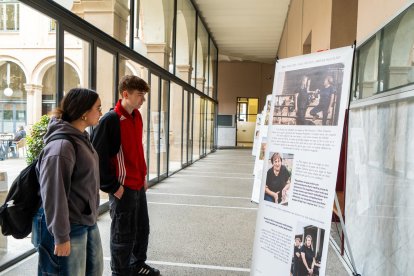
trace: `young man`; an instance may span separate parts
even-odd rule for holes
[[[159,271],[145,264],[148,245],[149,229],[149,222],[146,195],[147,184],[146,179],[147,170],[142,142],[143,124],[141,115],[138,110],[145,101],[145,94],[151,90],[145,81],[136,76],[129,75],[123,77],[120,81],[118,89],[121,98],[117,103],[113,111],[107,113],[102,117],[98,126],[94,131],[92,137],[92,142],[100,157],[100,168],[101,190],[109,194],[111,225],[111,238],[110,242],[112,275],[160,275]]]

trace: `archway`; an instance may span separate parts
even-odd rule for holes
[[[26,113],[27,94],[24,85],[26,82],[26,76],[22,68],[15,62],[8,60],[1,60],[0,65],[0,132],[8,132],[12,133],[16,132],[18,126],[22,125],[26,125],[27,116]]]

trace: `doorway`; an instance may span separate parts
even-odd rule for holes
[[[237,97],[237,105],[236,122],[237,120],[236,129],[236,146],[241,147],[252,147],[253,143],[256,120],[258,109],[258,98]]]

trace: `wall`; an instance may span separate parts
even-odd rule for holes
[[[219,62],[218,93],[218,114],[236,114],[236,107],[237,97],[255,97],[259,98],[259,109],[260,111],[263,107],[266,95],[272,92],[274,72],[275,68],[273,64],[266,64],[254,62],[226,62]]]
[[[394,18],[397,13],[410,3],[412,3],[412,0],[370,0],[358,0],[358,13],[357,36],[357,44],[363,43],[367,39],[371,36],[383,26],[387,22]]]
[[[333,0],[332,11],[332,17],[331,40],[331,48],[336,48],[341,47],[345,45],[352,45],[356,37],[357,22],[358,0],[349,0],[345,1],[341,0]]]
[[[358,1],[354,0],[342,1],[344,0],[314,0],[310,1],[300,0],[292,0],[289,8],[287,20],[286,20],[278,51],[278,57],[283,58],[300,55],[309,52],[309,50],[304,48],[304,44],[308,44],[307,37],[311,37],[310,43],[310,52],[316,52],[318,51],[352,45],[356,37],[356,29]]]

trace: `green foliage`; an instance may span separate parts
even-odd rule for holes
[[[37,158],[44,146],[43,138],[46,133],[48,124],[50,120],[49,116],[45,115],[43,115],[38,122],[33,125],[30,133],[27,137],[27,154],[26,161],[29,165],[31,163]]]

